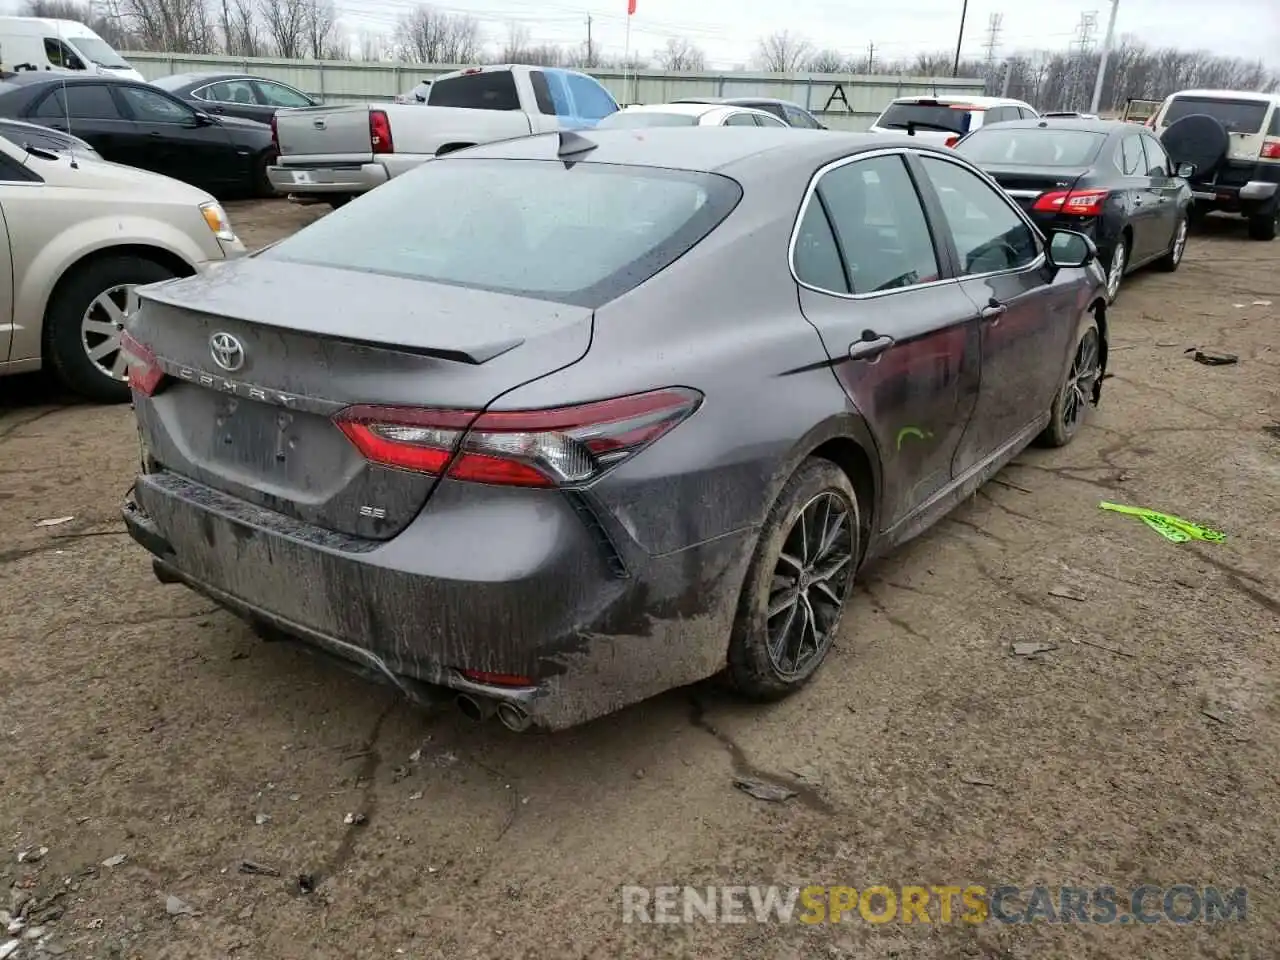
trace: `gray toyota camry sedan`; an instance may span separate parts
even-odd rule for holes
[[[245,618],[262,636],[295,638],[386,680],[417,701],[453,700],[472,718],[498,717],[510,729],[566,727],[722,671],[746,697],[774,699],[805,685],[827,656],[861,565],[928,528],[1033,441],[1068,444],[1098,399],[1108,356],[1104,279],[1090,241],[1069,231],[1044,236],[991,180],[954,152],[901,136],[758,128],[662,128],[541,135],[457,152],[394,180],[277,244],[211,274],[144,287],[125,334],[142,454],[123,517],[162,581],[185,584]]]

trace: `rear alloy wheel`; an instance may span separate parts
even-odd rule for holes
[[[1128,263],[1127,256],[1127,242],[1123,237],[1117,241],[1113,250],[1108,268],[1106,288],[1109,303],[1116,302]]]
[[[130,399],[126,365],[119,343],[125,320],[136,304],[135,286],[170,279],[176,275],[170,269],[153,261],[127,256],[112,256],[93,261],[78,269],[61,283],[48,309],[45,331],[45,357],[68,388],[90,399],[105,402],[124,402]]]
[[[1161,270],[1167,272],[1177,271],[1185,252],[1189,229],[1188,220],[1184,218],[1179,220],[1175,231],[1172,245],[1167,253],[1157,261],[1157,267]]]
[[[1280,206],[1270,214],[1251,217],[1248,224],[1249,234],[1251,239],[1265,242],[1274,240],[1280,231]]]
[[[740,693],[757,700],[776,700],[803,686],[824,662],[838,629],[847,598],[851,592],[860,551],[861,523],[857,498],[848,476],[831,462],[816,458],[805,461],[784,487],[764,524],[743,588],[728,654],[729,678]]]
[[[1101,339],[1096,321],[1091,318],[1080,337],[1070,368],[1051,406],[1051,421],[1039,438],[1042,445],[1052,447],[1064,447],[1072,441],[1083,424],[1089,409],[1093,404],[1097,385],[1101,376]]]

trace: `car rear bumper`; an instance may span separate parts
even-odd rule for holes
[[[1212,182],[1191,184],[1194,201],[1201,209],[1219,210],[1240,213],[1246,216],[1274,211],[1276,204],[1280,202],[1280,163],[1269,163],[1261,162],[1253,166],[1236,164],[1229,164],[1217,173]]]
[[[424,686],[442,695],[462,691],[515,705],[537,726],[552,730],[572,726],[659,693],[709,676],[723,669],[738,593],[755,534],[745,531],[660,557],[641,556],[628,545],[618,548],[584,503],[544,491],[512,491],[509,502],[478,513],[463,484],[443,482],[411,526],[390,541],[372,541],[334,534],[163,471],[139,475],[123,512],[132,538],[152,554],[161,580],[182,582],[236,613],[380,674],[414,699]],[[465,670],[529,677],[528,686],[501,688],[467,678]]]
[[[329,194],[349,194],[366,192],[418,166],[430,158],[408,154],[388,154],[373,162],[347,164],[309,165],[276,165],[268,167],[268,177],[274,188],[281,193],[322,195]]]

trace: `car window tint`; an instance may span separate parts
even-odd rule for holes
[[[246,80],[236,80],[232,81],[224,81],[212,84],[200,91],[199,99],[222,103],[255,104],[256,101],[251,83]]]
[[[65,44],[56,38],[44,38],[44,45],[45,53],[49,63],[54,66],[77,70],[86,69],[80,57]]]
[[[142,122],[163,123],[181,123],[190,121],[194,116],[194,110],[156,91],[135,87],[120,87],[119,91],[134,119]]]
[[[541,70],[530,71],[530,81],[535,94],[535,101],[541,114],[553,116],[557,114],[557,109],[546,74]]]
[[[510,69],[467,74],[434,82],[428,97],[428,105],[478,109],[515,111],[521,108],[516,82]]]
[[[754,127],[759,125],[756,122],[755,117],[751,114],[740,112],[731,114],[723,123],[727,126],[745,126]]]
[[[816,123],[807,113],[791,106],[784,106],[784,111],[787,122],[794,127],[811,129],[816,128]]]
[[[1161,145],[1154,138],[1144,135],[1141,139],[1145,152],[1145,157],[1149,175],[1153,177],[1167,177],[1172,175],[1174,171],[1168,156]]]
[[[910,123],[920,124],[922,129],[943,130],[958,134],[968,133],[973,123],[973,114],[969,111],[934,102],[921,102],[908,101],[892,103],[881,115],[876,125],[885,128],[907,129]]]
[[[594,308],[621,295],[675,261],[716,227],[740,200],[742,190],[733,180],[716,174],[599,163],[560,164],[538,161],[455,158],[428,163],[370,192],[336,216],[323,218],[263,253],[267,258],[430,281]]]
[[[901,156],[889,155],[857,161],[837,168],[822,176],[817,190],[830,216],[839,247],[843,251],[855,294],[877,293],[936,280],[940,271],[927,222],[918,195]]]
[[[618,108],[610,94],[597,82],[589,77],[574,73],[565,74],[566,82],[573,98],[577,116],[587,120],[599,120],[615,112]]]
[[[19,182],[41,181],[42,179],[39,175],[5,153],[0,153],[0,181]],[[5,138],[10,140],[10,135],[6,133]]]
[[[1141,176],[1146,175],[1146,163],[1140,136],[1132,135],[1124,138],[1120,145],[1117,161],[1122,173],[1128,176]]]
[[[255,81],[254,84],[258,91],[262,103],[279,108],[307,107],[313,105],[309,97],[299,91],[282,84],[266,81]]]
[[[57,88],[40,103],[35,115],[42,118],[51,117],[55,118],[69,116],[74,119],[121,119],[121,114],[109,90],[105,85],[93,84],[68,84],[65,88],[65,101],[63,88]]]
[[[753,116],[756,124],[763,127],[776,128],[780,127],[787,128],[788,124],[769,113],[761,113]]]
[[[960,258],[963,273],[971,275],[1019,269],[1031,265],[1041,253],[1034,232],[1014,210],[999,191],[991,187],[977,175],[955,163],[923,155],[920,160],[936,190],[946,217],[946,224]]]
[[[1273,108],[1272,116],[1268,132],[1269,137],[1280,138],[1280,103]]]
[[[803,283],[824,291],[847,294],[851,292],[831,226],[820,199],[815,194],[807,205],[796,238],[793,256],[793,265],[798,279]]]
[[[1262,131],[1269,106],[1265,99],[1230,99],[1215,97],[1174,97],[1170,103],[1162,120],[1162,126],[1169,126],[1182,117],[1198,114],[1204,114],[1214,117],[1230,132],[1256,134]]]

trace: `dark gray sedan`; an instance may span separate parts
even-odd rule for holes
[[[278,244],[211,274],[143,288],[126,334],[143,460],[123,516],[163,582],[182,582],[249,620],[263,636],[298,638],[379,676],[417,700],[453,699],[473,718],[497,716],[511,729],[566,727],[723,670],[748,698],[773,699],[803,686],[826,658],[860,565],[928,528],[1034,440],[1066,445],[1098,399],[1108,352],[1104,281],[1090,240],[1066,231],[1045,238],[993,182],[957,154],[900,137],[761,128],[660,129],[541,135],[459,151],[394,180]]]
[[[316,106],[321,102],[298,90],[278,81],[236,73],[215,73],[207,72],[169,75],[152,81],[155,86],[210,114],[235,117],[269,123],[279,109]]]

